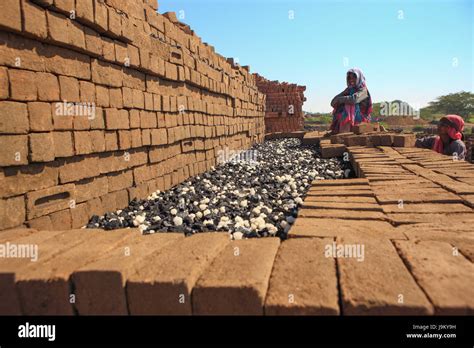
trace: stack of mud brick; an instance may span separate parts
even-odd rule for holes
[[[381,132],[378,123],[362,123],[351,128],[351,132],[331,135],[330,142],[321,142],[322,157],[326,158],[342,156],[346,151],[347,147],[359,146],[370,147],[382,146],[405,147],[414,147],[416,139],[415,134],[411,133],[398,134],[385,132]]]
[[[123,208],[134,198],[144,198],[157,189],[165,190],[215,165],[221,150],[246,149],[264,138],[265,96],[258,90],[255,79],[247,67],[241,67],[215,52],[213,47],[205,43],[186,25],[179,22],[174,13],[159,14],[157,0],[2,0],[0,15],[0,164],[0,230],[23,226],[44,230],[76,228],[84,225],[92,215]]]
[[[303,129],[304,123],[304,116],[302,106],[306,99],[304,96],[305,86],[299,86],[295,84],[291,84],[284,82],[274,81],[270,81],[257,74],[254,74],[257,84],[258,90],[266,95],[266,101],[265,124],[266,133],[299,131]]]

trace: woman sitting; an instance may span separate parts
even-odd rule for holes
[[[357,68],[353,68],[348,71],[346,76],[347,88],[342,92],[333,98],[331,105],[333,108],[333,120],[330,128],[333,134],[339,133],[350,132],[352,126],[359,124],[362,122],[370,122],[370,115],[372,111],[372,102],[371,97],[366,85],[364,76],[361,70]]]

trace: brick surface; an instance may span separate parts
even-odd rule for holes
[[[398,255],[396,249],[389,240],[378,240],[367,238],[363,239],[351,237],[337,237],[337,245],[364,245],[364,257],[361,262],[357,257],[341,257],[337,258],[340,275],[340,285],[342,295],[343,315],[425,315],[434,313],[431,304],[413,278]]]
[[[161,252],[162,249],[177,242],[181,242],[184,236],[176,233],[156,234],[148,236],[141,236],[138,230],[124,242],[122,247],[113,250],[109,253],[104,255],[96,261],[75,271],[72,278],[77,296],[77,300],[75,307],[78,311],[79,315],[123,315],[128,314],[126,291],[125,287],[130,276],[133,275],[136,269],[147,263],[148,259]]]
[[[453,255],[453,249],[451,245],[445,242],[431,241],[427,241],[416,243],[409,241],[397,241],[395,244],[401,255],[408,265],[416,280],[426,293],[435,307],[436,314],[445,315],[472,315],[474,312],[474,305],[472,301],[474,294],[474,289],[472,285],[474,281],[474,265],[461,254],[457,256]]]
[[[26,134],[29,129],[28,118],[27,105],[23,103],[11,102],[6,101],[2,101],[0,104],[0,134]]]
[[[56,252],[48,258],[37,263],[33,263],[24,268],[16,271],[16,284],[23,313],[27,315],[46,315],[50,314],[61,315],[73,315],[73,308],[70,301],[70,288],[69,279],[74,270],[96,260],[98,256],[118,246],[130,234],[130,230],[118,230],[113,233],[87,231],[68,231],[69,235],[64,238],[69,239],[69,248],[63,248],[62,251],[58,250],[58,242],[51,242],[41,245],[42,252],[51,253],[50,248],[56,248]]]
[[[130,314],[151,315],[179,314],[183,315],[192,314],[191,295],[196,283],[210,264],[229,242],[229,236],[222,234],[203,233],[189,237],[177,244],[161,250],[161,252],[148,258],[146,263],[137,268],[134,274],[128,277],[127,286],[127,297]],[[166,264],[168,267],[149,267],[149,264]],[[193,291],[193,301],[196,295]]]
[[[293,239],[283,242],[280,247],[273,266],[265,303],[265,315],[338,315],[339,311],[336,266],[334,258],[330,257],[325,257],[324,252],[325,246],[331,244],[333,240],[328,238],[322,239]]]
[[[280,243],[279,239],[270,239],[236,241],[227,245],[199,280],[193,291],[193,313],[200,315],[224,315],[228,314],[247,315],[263,315],[263,308],[273,264]]]
[[[3,151],[0,151],[0,165],[2,166],[19,165],[28,163],[28,135],[2,135],[0,138],[0,147]]]
[[[13,100],[22,101],[35,101],[38,95],[37,88],[35,81],[35,76],[34,72],[23,70],[10,69],[8,72],[10,81],[11,97]]]
[[[46,162],[53,161],[55,157],[55,147],[53,135],[52,133],[33,133],[28,136],[29,137],[30,157],[30,162]]]
[[[22,27],[21,14],[20,1],[16,0],[5,0],[2,5],[2,10],[0,16],[0,27],[9,29],[17,31],[21,31]]]

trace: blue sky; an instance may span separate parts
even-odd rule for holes
[[[408,102],[414,107],[423,106],[440,95],[461,91],[473,91],[474,77],[474,45],[473,41],[474,23],[473,0],[359,0],[159,0],[159,12],[175,11],[182,22],[190,25],[202,39],[215,47],[216,51],[226,57],[238,58],[241,65],[250,65],[252,72],[257,72],[269,79],[292,82],[307,86],[304,110],[316,112],[326,112],[331,110],[329,105],[331,98],[345,88],[345,74],[348,68],[355,66],[363,70],[374,101],[401,99]]]

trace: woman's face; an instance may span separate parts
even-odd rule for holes
[[[350,87],[354,87],[356,86],[357,78],[356,74],[352,73],[348,73],[347,76],[347,80]]]

